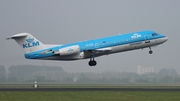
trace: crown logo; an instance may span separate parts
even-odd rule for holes
[[[27,42],[30,43],[34,41],[34,38],[30,38],[26,39]]]

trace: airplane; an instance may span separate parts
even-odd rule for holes
[[[89,66],[96,66],[97,62],[95,61],[95,57],[98,57],[103,55],[107,55],[115,53],[122,52],[139,49],[148,48],[150,49],[148,54],[152,54],[153,52],[151,48],[151,47],[159,45],[167,41],[168,37],[164,35],[155,32],[155,31],[150,30],[146,30],[144,31],[134,32],[127,34],[121,34],[104,38],[95,39],[93,40],[89,40],[78,42],[67,44],[58,45],[54,45],[44,44],[37,39],[35,37],[28,33],[20,33],[7,38],[8,39],[13,39],[25,50],[25,54],[24,55],[26,59],[30,59],[51,60],[62,60],[66,61],[75,60],[86,59],[90,59],[89,63]]]

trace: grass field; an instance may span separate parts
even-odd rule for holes
[[[79,91],[71,92],[67,91],[63,92],[37,92],[24,92],[16,91],[12,92],[10,91],[4,92],[0,91],[0,101],[180,101],[180,92],[175,92],[171,91],[171,92],[146,91],[104,91]]]
[[[180,88],[180,84],[176,85],[161,84],[157,85],[158,84],[154,85],[139,85],[141,84],[135,85],[128,85],[116,84],[118,85],[114,84],[115,85],[107,84],[88,84],[90,85],[84,84],[85,85],[81,84],[40,84],[39,87],[42,88]],[[33,88],[33,84],[0,84],[0,88]]]

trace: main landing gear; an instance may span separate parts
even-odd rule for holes
[[[94,56],[93,58],[90,58],[89,65],[90,66],[96,66],[97,62],[94,60]]]
[[[149,50],[149,54],[152,54],[153,52],[151,49],[151,47],[149,47],[150,51]]]

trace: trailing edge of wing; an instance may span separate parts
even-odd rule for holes
[[[102,49],[97,49],[94,51],[101,52],[108,52],[112,50],[112,48],[100,48]]]
[[[104,52],[108,52],[112,50],[112,48],[108,48],[110,47],[106,48],[102,48],[94,50],[89,50],[83,51],[86,53],[95,53]]]

